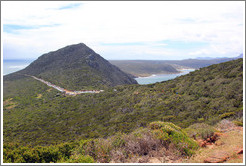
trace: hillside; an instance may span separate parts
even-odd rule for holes
[[[159,120],[172,122],[182,127],[186,127],[194,123],[203,122],[210,124],[214,124],[224,118],[235,119],[242,122],[243,112],[243,60],[239,59],[232,61],[214,65],[204,68],[165,82],[147,85],[121,85],[106,90],[102,93],[98,94],[84,94],[73,97],[61,95],[55,90],[47,86],[40,82],[28,77],[15,81],[8,81],[4,86],[4,109],[3,113],[4,117],[3,124],[4,128],[3,133],[5,142],[19,142],[22,144],[33,144],[44,145],[70,141],[85,138],[91,138],[106,137],[113,135],[118,131],[128,133],[139,127],[144,127],[150,122]]]
[[[21,78],[25,74],[32,75],[50,82],[54,84],[62,87],[66,89],[73,90],[100,88],[105,88],[107,87],[125,84],[136,84],[137,82],[130,75],[123,72],[117,67],[111,64],[84,44],[80,43],[81,44],[72,45],[62,48],[56,51],[50,52],[41,56],[24,69],[14,73],[3,77],[5,81],[12,80],[18,77]]]

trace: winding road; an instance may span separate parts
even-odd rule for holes
[[[73,96],[84,93],[99,93],[105,91],[103,90],[87,90],[73,91],[67,90],[51,83],[42,79],[38,78],[34,76],[24,74],[27,76],[29,76],[49,86],[50,87],[51,87],[61,92],[63,92],[67,95],[73,95]]]

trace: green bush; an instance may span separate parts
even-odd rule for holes
[[[80,155],[78,156],[71,156],[71,158],[70,159],[65,161],[67,163],[95,163],[94,159],[93,158],[93,157],[86,155],[87,156]]]
[[[189,137],[193,137],[195,139],[206,139],[212,136],[216,130],[211,126],[207,124],[203,123],[196,123],[192,125],[185,129],[185,131],[188,135]]]
[[[82,140],[80,142],[79,148],[77,151],[79,156],[80,155],[88,155],[92,157],[93,157],[93,159],[99,162],[109,162],[110,160],[110,152],[112,149],[113,148],[112,143],[110,139],[106,139],[98,138],[100,139],[96,139]]]
[[[228,118],[235,115],[235,112],[228,112],[226,113],[225,113],[221,115],[220,116],[221,120],[222,119]]]
[[[115,148],[119,148],[124,146],[126,142],[123,138],[124,134],[120,133],[117,133],[116,135],[112,137],[112,146]]]
[[[194,153],[194,150],[198,148],[198,144],[193,140],[187,136],[185,132],[178,126],[174,125],[173,123],[167,122],[163,122],[157,121],[159,122],[154,122],[150,123],[149,127],[152,131],[153,135],[157,138],[164,141],[164,143],[169,144],[174,144],[179,151],[183,154],[190,156]]]
[[[238,126],[243,126],[243,122],[239,121],[235,121],[237,120],[233,121],[234,124]]]
[[[4,144],[4,162],[17,163],[47,163],[54,162],[54,163],[61,160],[65,161],[66,160],[70,157],[72,150],[75,146],[74,144],[68,143],[63,143],[65,144],[61,144],[49,146],[39,146],[31,147],[27,145],[28,146],[24,146],[17,144]]]

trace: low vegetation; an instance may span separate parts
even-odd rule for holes
[[[198,147],[197,143],[193,139],[188,137],[186,133],[179,127],[169,122],[153,122],[146,128],[140,128],[128,134],[119,133],[106,139],[101,138],[93,139],[84,139],[76,142],[47,146],[23,146],[19,144],[14,144],[10,143],[4,144],[3,150],[4,158],[4,162],[17,163],[47,163],[54,162],[58,163],[63,162],[76,163],[87,163],[96,162],[103,163],[114,162],[118,163],[131,162],[139,162],[144,159],[146,161],[151,157],[164,156],[164,155],[168,156],[168,152],[173,157],[178,157],[191,156]]]
[[[242,162],[242,159],[237,154],[243,144],[243,130],[239,129],[239,131],[230,129],[237,127],[230,121],[226,120],[222,120],[214,126],[202,123],[194,124],[184,129],[170,122],[164,122],[160,121],[152,122],[145,128],[141,127],[128,134],[119,132],[114,135],[107,138],[98,138],[84,139],[68,143],[63,143],[55,145],[43,146],[34,146],[26,145],[24,146],[17,143],[4,143],[3,150],[3,162],[6,163],[146,163],[156,161],[160,161],[164,163],[171,162],[180,162],[191,163],[195,162],[201,163],[216,152],[221,152],[222,151],[231,156],[227,162]],[[214,148],[203,148],[198,146],[198,143],[194,137],[188,133],[192,128],[200,136],[208,131],[208,127],[212,132],[215,131],[215,126],[217,129],[224,129],[229,130],[224,134],[212,145],[210,144]],[[201,139],[205,140],[208,138],[207,136]]]
[[[195,139],[201,139],[206,140],[206,139],[211,137],[212,136],[213,136],[216,131],[217,130],[213,127],[207,124],[203,123],[196,123],[192,125],[185,129],[186,133],[190,136],[188,137],[193,137]]]
[[[20,78],[16,77],[13,81],[9,80],[4,80],[4,101],[10,100],[15,103],[15,107],[11,109],[4,106],[3,132],[4,142],[18,142],[22,144],[45,145],[56,144],[73,140],[106,137],[111,136],[118,132],[129,133],[135,129],[141,127],[146,127],[148,123],[155,121],[168,121],[185,128],[195,123],[206,123],[212,125],[223,119],[238,120],[242,121],[243,113],[243,80],[242,75],[243,63],[242,58],[238,60],[215,65],[192,72],[190,74],[165,82],[147,85],[123,85],[107,89],[103,93],[97,94],[84,94],[73,97],[69,96],[65,96],[54,89],[50,90],[50,88],[44,84],[29,77]],[[41,93],[43,97],[37,98]]]

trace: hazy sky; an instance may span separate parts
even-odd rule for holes
[[[35,59],[41,55],[50,51],[54,51],[67,45],[80,43],[84,43],[106,59],[161,59],[165,60],[174,59],[183,59],[201,57],[231,57],[238,56],[243,50],[245,41],[244,37],[245,29],[244,21],[245,5],[245,1],[217,2],[164,2],[120,2],[83,2],[75,1],[65,2],[57,1],[49,2],[45,1],[35,2],[9,2],[5,1],[1,3],[1,9],[3,53],[3,59]]]

